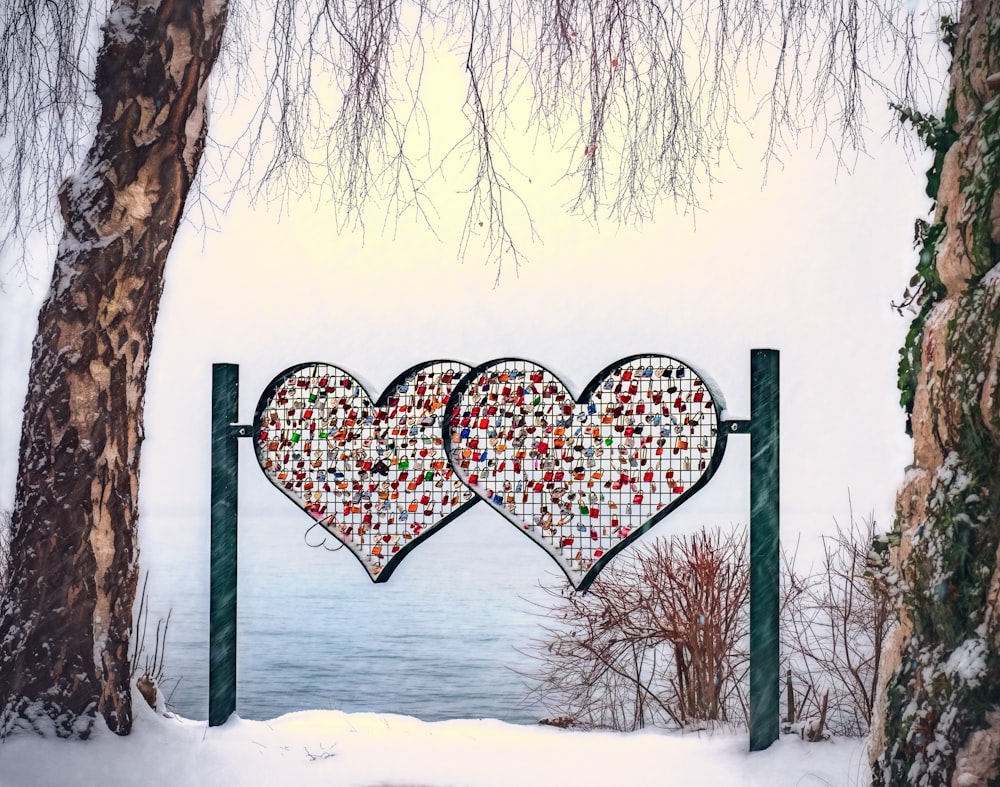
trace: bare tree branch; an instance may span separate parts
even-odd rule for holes
[[[442,180],[448,162],[459,163],[469,210],[458,243],[462,258],[479,245],[493,263],[523,260],[523,245],[536,236],[528,205],[521,198],[526,162],[513,160],[503,140],[528,135],[566,156],[565,177],[576,191],[566,208],[592,218],[628,222],[649,220],[663,202],[682,210],[695,206],[710,187],[733,125],[745,123],[744,105],[769,119],[762,157],[773,162],[806,130],[841,154],[864,147],[865,97],[873,90],[904,106],[938,100],[925,61],[929,37],[954,3],[935,3],[917,14],[905,0],[751,0],[744,2],[697,0],[471,0],[469,4],[423,0],[277,0],[271,9],[246,0],[231,4],[221,75],[214,79],[216,106],[229,110],[250,100],[255,108],[241,136],[218,150],[202,185],[224,189],[194,210],[225,209],[232,194],[244,189],[287,205],[301,197],[331,203],[340,226],[362,226],[371,208],[381,212],[383,233],[411,211],[432,228],[436,217],[427,185]],[[97,26],[107,17],[107,2],[87,0],[58,4],[20,0],[0,10],[0,171],[2,178],[0,244],[10,244],[56,221],[52,197],[62,180],[78,165],[97,111],[91,92]],[[451,57],[466,76],[465,131],[432,129],[447,141],[444,155],[431,156],[431,124],[423,101],[435,87],[424,80],[429,40],[439,41],[434,57]],[[769,71],[765,91],[754,96],[754,84]]]

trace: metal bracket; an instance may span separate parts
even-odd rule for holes
[[[749,435],[751,432],[751,427],[752,423],[750,419],[730,419],[721,421],[720,426],[720,430],[731,434],[745,434]]]
[[[237,438],[246,437],[250,437],[252,434],[252,424],[237,424],[233,423],[228,425],[231,431],[231,436]]]

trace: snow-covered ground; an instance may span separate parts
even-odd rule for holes
[[[428,723],[407,716],[311,711],[289,714],[267,722],[232,719],[223,727],[209,729],[208,723],[155,715],[139,700],[133,734],[122,739],[102,728],[86,742],[43,739],[33,735],[16,735],[0,745],[0,786],[5,787],[136,787],[203,785],[365,787],[614,787],[649,783],[661,787],[845,787],[869,783],[864,741],[839,739],[810,744],[788,734],[764,752],[749,753],[746,733],[587,732],[513,725],[493,720],[460,720]]]

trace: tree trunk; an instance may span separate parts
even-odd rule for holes
[[[919,271],[928,296],[903,354],[901,380],[912,372],[914,460],[897,500],[898,547],[894,549],[890,575],[899,594],[901,623],[885,656],[882,688],[873,725],[874,783],[880,785],[987,785],[1000,781],[1000,621],[1000,328],[1000,276],[997,267],[1000,233],[1000,0],[965,0],[959,22],[945,34],[954,44],[948,111],[943,123],[924,126],[924,136],[937,153],[927,191],[938,199],[934,226],[927,227]]]
[[[0,734],[24,727],[65,736],[88,736],[98,713],[115,733],[128,734],[132,721],[128,648],[136,586],[138,470],[143,433],[142,414],[148,364],[167,256],[203,151],[206,119],[206,80],[216,59],[228,8],[225,0],[115,1],[104,29],[94,83],[102,110],[95,140],[80,172],[63,184],[59,196],[65,227],[58,251],[49,295],[40,312],[24,412],[12,530],[11,588],[0,609]]]

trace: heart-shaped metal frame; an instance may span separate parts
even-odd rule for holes
[[[453,387],[470,367],[454,360],[435,360],[410,367],[391,381],[376,400],[352,374],[330,363],[306,362],[285,369],[267,385],[258,402],[253,421],[254,450],[260,468],[271,483],[352,552],[375,583],[385,582],[408,553],[479,500],[466,490],[447,463],[442,442],[442,414]],[[297,396],[285,395],[284,411],[271,406],[278,394],[292,386]],[[400,401],[401,394],[427,404],[418,412]],[[316,421],[337,417],[333,430],[320,427]],[[325,403],[336,399],[336,416],[329,416]],[[351,394],[340,397],[334,396],[346,381]],[[434,519],[435,507],[446,512]],[[419,386],[434,387],[433,396]],[[420,380],[428,373],[434,380]],[[422,461],[430,456],[430,467]]]
[[[500,358],[476,366],[455,385],[442,420],[445,454],[458,478],[551,555],[577,591],[584,591],[614,556],[701,489],[713,476],[724,455],[728,434],[723,427],[724,398],[713,382],[689,364],[672,356],[653,354],[636,354],[616,361],[598,372],[577,398],[555,374],[540,364],[520,358]],[[593,465],[574,468],[572,483],[565,475],[567,468],[546,474],[542,466],[542,481],[532,478],[528,489],[523,486],[526,474],[523,466],[513,465],[513,472],[522,476],[521,486],[505,479],[503,488],[492,489],[479,483],[479,473],[473,472],[473,463],[485,469],[491,468],[499,448],[504,448],[501,462],[512,461],[506,443],[515,438],[522,439],[522,446],[512,454],[524,463],[533,462],[532,472],[540,470],[540,460],[554,462],[559,426],[586,424],[591,433],[590,446],[598,445],[596,427],[589,424],[589,417],[597,414],[596,400],[603,399],[605,389],[619,399],[613,408],[623,422],[600,427],[600,439],[613,449],[616,433],[634,447],[636,434],[647,443],[655,425],[661,438],[679,438],[669,449],[679,456],[680,444],[686,452],[690,447],[682,438],[690,427],[683,417],[671,422],[674,412],[682,415],[691,399],[703,406],[701,413],[710,413],[712,446],[706,449],[695,479],[687,469],[689,485],[673,484],[673,470],[663,469],[662,478],[649,469],[636,471],[635,480],[656,491],[656,482],[668,485],[667,500],[633,527],[622,528],[621,517],[612,519],[606,497],[593,506],[595,492],[589,492],[586,500],[582,499],[582,489],[594,489],[597,470]],[[553,480],[565,489],[557,500],[562,512],[566,512],[565,494],[577,503],[580,518],[587,516],[586,536],[578,537],[592,553],[581,559],[582,549],[573,558],[567,558],[565,528],[577,514],[572,510],[556,524],[542,497],[532,503],[538,515],[525,521],[517,500],[526,505],[530,493],[551,492]],[[639,380],[673,380],[663,387],[657,400],[658,413],[640,411],[639,401],[632,402],[632,394],[614,390],[616,385],[627,381],[635,393],[639,393]],[[523,444],[523,436],[508,427],[503,434],[498,429],[512,413],[512,403],[521,408],[515,428],[540,434],[531,444],[535,457]],[[478,404],[466,407],[466,394],[477,385],[483,387]],[[619,461],[633,462],[639,467],[638,451],[629,448],[627,452],[619,450]],[[673,389],[689,397],[687,404],[681,397],[663,406],[662,395]],[[538,386],[552,387],[557,386],[547,411]],[[620,501],[621,482],[600,475],[600,486],[612,489],[617,482]],[[474,430],[488,438],[485,445],[472,447]],[[584,429],[581,425],[567,437],[576,440]],[[530,406],[523,399],[532,386],[534,390]],[[631,473],[620,473],[620,478],[629,478],[630,492],[634,483]],[[695,421],[700,437],[706,433],[706,427]],[[516,378],[521,374],[527,387],[514,391],[522,383]],[[597,517],[596,529],[591,529],[590,518]],[[652,384],[645,388],[652,403]],[[656,471],[663,467],[663,460],[657,458]],[[570,552],[581,545],[570,541]],[[607,548],[592,549],[595,541]],[[533,417],[532,427],[527,426],[528,416]],[[552,411],[556,404],[560,405],[558,414]],[[668,440],[655,446],[661,450]],[[497,472],[507,469],[498,463]],[[529,414],[525,407],[535,408]],[[642,434],[648,425],[650,433]]]

